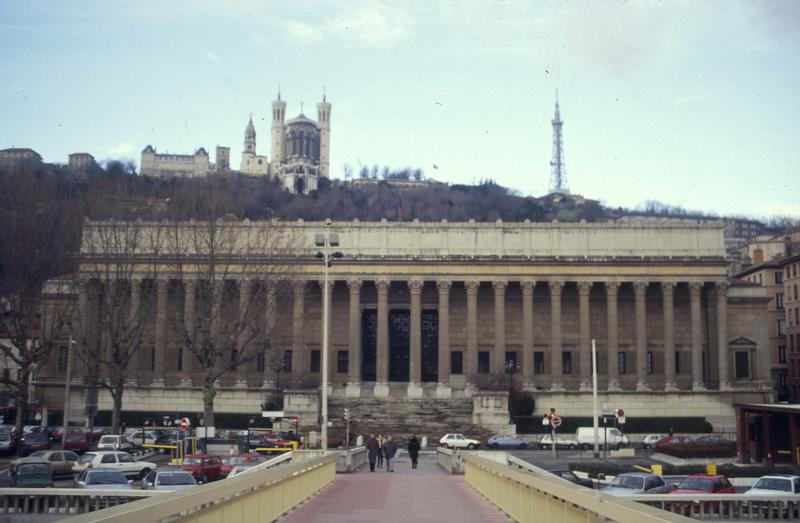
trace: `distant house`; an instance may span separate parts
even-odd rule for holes
[[[70,154],[69,157],[68,166],[71,171],[81,173],[86,173],[94,170],[99,167],[92,154],[79,152]]]
[[[41,165],[43,162],[41,155],[32,149],[28,148],[9,148],[0,150],[0,169],[32,169]]]
[[[202,177],[207,175],[211,167],[208,154],[202,146],[191,155],[173,154],[159,154],[153,146],[147,145],[141,154],[141,163],[140,168],[141,174],[145,176],[168,177]]]

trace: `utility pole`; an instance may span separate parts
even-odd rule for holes
[[[72,346],[76,343],[71,333],[67,350],[66,374],[65,379],[65,395],[63,413],[62,450],[63,450],[67,434],[69,421],[71,377]]]

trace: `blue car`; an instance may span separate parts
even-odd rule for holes
[[[528,442],[512,436],[502,435],[494,435],[487,440],[488,447],[493,449],[504,448],[523,449],[528,448],[529,444]]]

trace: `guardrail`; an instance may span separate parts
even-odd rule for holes
[[[64,488],[2,488],[0,492],[0,514],[9,515],[17,515],[35,514],[66,517],[83,513],[102,510],[131,502],[164,494],[164,492],[154,491],[74,489]]]
[[[540,473],[523,472],[494,461],[465,452],[460,456],[464,463],[465,477],[468,484],[513,519],[522,522],[546,521],[551,522],[632,522],[639,523],[671,522],[675,523],[692,521],[688,517],[667,512],[655,507],[605,495],[593,490],[577,486],[553,475],[544,476],[545,470]]]
[[[367,452],[366,447],[362,446],[350,449],[332,450],[325,452],[321,450],[299,450],[292,453],[295,460],[301,460],[324,455],[332,455],[336,456],[336,469],[337,473],[351,473],[367,463]]]
[[[164,521],[179,517],[191,521],[273,521],[332,482],[335,476],[335,455],[314,458],[254,472],[241,474],[231,478],[172,493],[167,496],[138,501],[100,511],[85,514],[65,520],[72,523],[115,522],[126,523],[134,521]]]
[[[713,519],[730,521],[741,520],[787,520],[796,521],[800,520],[800,495],[790,496],[745,496],[737,494],[682,495],[678,494],[656,495],[634,495],[635,501],[670,512],[687,515],[694,519],[707,520]]]

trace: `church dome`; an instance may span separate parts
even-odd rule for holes
[[[298,116],[287,121],[286,125],[289,126],[294,125],[307,124],[311,125],[316,126],[316,122],[310,119],[301,113]]]

